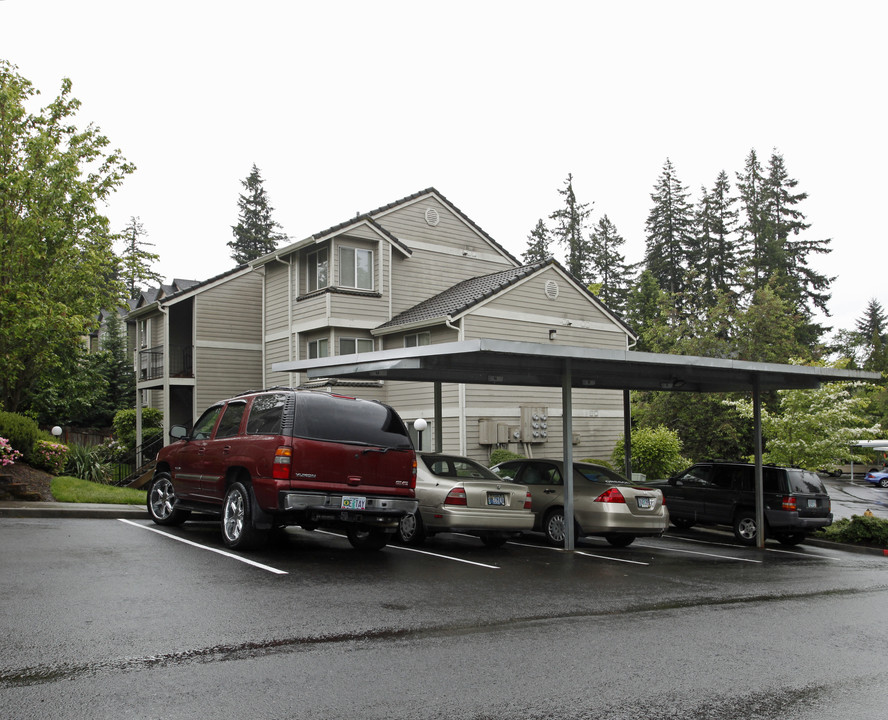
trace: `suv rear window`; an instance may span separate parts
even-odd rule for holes
[[[398,415],[388,406],[378,403],[322,394],[299,394],[297,400],[292,436],[328,441],[359,444],[400,449],[407,449],[412,447],[406,427]],[[360,413],[355,411],[354,403],[363,403]]]
[[[787,474],[789,481],[791,492],[803,494],[828,494],[820,478],[814,472],[797,469],[787,469]]]

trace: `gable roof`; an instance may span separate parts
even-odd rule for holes
[[[243,264],[203,281],[183,279],[175,279],[169,284],[163,284],[159,287],[146,289],[137,297],[128,301],[129,307],[129,314],[141,314],[137,312],[151,306],[167,302],[180,297],[191,291],[199,291],[204,288],[220,281],[229,276],[249,270],[249,265]]]
[[[277,258],[291,253],[303,247],[313,244],[361,225],[366,225],[371,227],[382,235],[407,256],[412,255],[412,250],[402,241],[380,224],[379,220],[384,216],[399,208],[416,202],[425,197],[433,196],[453,211],[462,221],[487,242],[516,265],[521,263],[459,209],[433,187],[430,187],[365,213],[359,213],[350,219],[313,234],[306,238],[276,250],[253,261],[251,265],[256,266],[265,264]]]
[[[397,331],[401,327],[429,323],[446,318],[452,319],[468,311],[482,302],[502,292],[520,281],[549,267],[555,267],[576,287],[586,295],[607,315],[633,338],[637,337],[636,333],[615,313],[609,309],[590,291],[552,257],[535,263],[465,280],[399,314],[390,320],[374,329],[374,335]]]

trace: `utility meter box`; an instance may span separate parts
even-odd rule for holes
[[[521,416],[520,428],[521,442],[526,443],[539,443],[546,442],[548,438],[548,420],[549,422],[548,409],[546,406],[520,406],[520,418]]]

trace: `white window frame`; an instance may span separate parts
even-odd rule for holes
[[[314,359],[318,358],[329,357],[329,338],[319,338],[319,339],[308,341],[307,346],[307,359]]]
[[[341,245],[339,249],[339,260],[340,286],[362,290],[374,290],[374,254],[372,249]],[[368,274],[365,278],[369,283],[365,285],[359,284],[361,279],[359,275],[359,256],[365,256],[368,260],[365,265]],[[352,253],[351,258],[344,256],[345,253]]]
[[[339,340],[339,355],[345,355],[358,354],[368,352],[372,352],[375,348],[375,340],[370,338],[342,337]],[[343,343],[349,343],[353,343],[354,350],[347,350],[343,348]]]
[[[404,336],[404,348],[426,346],[431,344],[431,333],[428,331],[410,334]]]
[[[307,254],[306,262],[307,278],[307,292],[313,292],[330,286],[330,273],[329,250],[327,247],[322,247]],[[325,271],[324,283],[322,285],[321,281],[320,268],[323,267]],[[318,261],[322,253],[324,257],[323,263]]]

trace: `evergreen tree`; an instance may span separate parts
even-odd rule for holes
[[[693,210],[688,198],[687,188],[681,185],[671,161],[667,158],[651,198],[654,202],[646,223],[646,241],[645,266],[653,275],[661,289],[672,296],[677,307],[681,309],[687,268],[687,255],[689,247],[693,244]]]
[[[606,305],[617,312],[622,313],[626,300],[629,275],[629,270],[624,257],[620,250],[625,241],[607,215],[603,215],[589,237],[592,279],[600,285],[599,295]]]
[[[144,237],[148,235],[138,216],[132,216],[128,224],[121,235],[124,242],[124,247],[120,257],[120,275],[126,287],[129,298],[134,298],[148,286],[162,283],[163,279],[159,273],[151,269],[151,263],[159,261],[159,255],[145,249],[149,247],[155,247],[153,243],[145,242]]]
[[[281,226],[271,218],[271,213],[274,208],[270,206],[259,169],[253,164],[250,175],[241,182],[247,194],[240,194],[238,201],[238,224],[232,227],[235,240],[227,242],[232,251],[231,256],[237,264],[243,264],[274,251],[278,242],[285,240],[287,236],[277,231]]]
[[[888,372],[888,319],[880,302],[873,298],[868,302],[864,315],[856,321],[854,334],[857,344],[861,349],[864,357],[863,368],[867,370]]]
[[[636,350],[649,352],[660,350],[655,340],[660,326],[664,323],[662,311],[662,304],[663,293],[652,273],[645,269],[627,293],[626,308],[627,321],[638,336]]]
[[[524,263],[528,265],[545,260],[551,256],[550,245],[551,240],[549,231],[544,222],[543,219],[539,219],[537,224],[528,236],[527,243],[527,248],[522,256]]]
[[[127,351],[127,339],[123,325],[117,312],[111,311],[105,318],[104,327],[105,331],[101,337],[101,349],[104,355],[102,374],[107,384],[107,403],[111,410],[111,415],[101,424],[110,426],[113,415],[117,410],[132,408],[135,400],[135,374],[132,361]]]
[[[732,206],[737,200],[731,196],[729,178],[723,170],[718,176],[712,190],[701,188],[701,196],[696,213],[696,238],[688,254],[689,267],[697,277],[695,297],[689,299],[698,310],[715,304],[717,293],[729,293],[733,291],[738,281],[736,250],[734,236],[737,220],[737,212]]]
[[[578,203],[572,185],[572,174],[569,174],[565,182],[565,187],[557,192],[564,197],[564,206],[551,214],[550,219],[556,221],[556,227],[553,232],[556,241],[566,248],[567,266],[569,272],[585,284],[589,284],[590,267],[589,244],[586,235],[588,218],[591,212],[588,204]]]
[[[771,275],[768,261],[768,224],[766,204],[766,180],[755,150],[751,149],[746,159],[743,173],[737,173],[737,186],[743,214],[739,228],[740,238],[738,260],[750,269],[747,293],[751,295],[754,291],[766,285]]]

